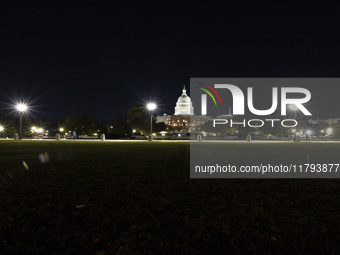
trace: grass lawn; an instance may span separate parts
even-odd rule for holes
[[[338,179],[321,180],[317,179],[189,179],[190,143],[136,142],[24,141],[0,141],[0,254],[226,254],[299,254],[338,254],[340,235],[340,188]],[[283,145],[244,144],[231,143],[235,156],[260,151],[269,155],[274,145],[276,153],[287,156],[298,147],[306,145],[293,143]],[[321,143],[308,149],[312,155],[332,153],[332,159],[336,159],[336,153],[340,152],[340,144]],[[44,163],[39,162],[38,155],[47,152],[50,161]],[[24,169],[23,160],[30,169]]]

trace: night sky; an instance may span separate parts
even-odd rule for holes
[[[0,50],[0,114],[9,113],[8,105],[13,97],[30,98],[29,103],[35,107],[34,116],[38,117],[55,118],[63,117],[73,113],[86,114],[97,119],[108,120],[120,113],[126,113],[132,105],[143,104],[154,98],[160,106],[156,114],[173,114],[175,103],[181,92],[183,85],[190,86],[190,77],[338,77],[340,72],[339,11],[338,6],[324,3],[318,4],[311,1],[304,4],[280,4],[272,2],[261,5],[254,1],[248,3],[236,1],[224,1],[222,5],[207,1],[202,2],[196,1],[169,2],[157,1],[61,1],[25,2],[10,1],[0,4],[0,27],[1,31]],[[334,93],[334,101],[340,96]]]

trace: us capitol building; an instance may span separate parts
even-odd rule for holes
[[[199,132],[201,128],[199,126],[203,125],[206,122],[212,119],[210,116],[202,116],[194,115],[194,108],[190,98],[186,93],[185,85],[182,91],[182,95],[178,99],[175,107],[175,111],[174,115],[169,115],[165,114],[162,116],[156,116],[156,122],[159,123],[164,122],[168,126],[167,130],[171,129],[174,131],[185,133],[195,132]]]
[[[174,115],[169,115],[165,114],[162,116],[156,116],[156,122],[159,123],[163,122],[167,125],[166,132],[169,133],[178,134],[178,136],[187,136],[191,133],[201,133],[203,130],[202,125],[208,121],[214,118],[211,116],[194,115],[194,108],[190,98],[186,93],[185,85],[182,91],[182,95],[178,99],[175,107],[175,111]],[[321,124],[327,126],[331,126],[337,123],[340,123],[340,118],[332,118],[328,119],[309,119],[306,124],[310,125]],[[234,117],[230,113],[227,115],[221,115],[217,117],[221,118],[230,118]],[[325,130],[320,130],[321,134],[325,133]]]

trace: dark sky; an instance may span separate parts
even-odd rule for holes
[[[262,5],[255,1],[244,2],[234,1],[224,1],[219,4],[209,1],[106,1],[63,1],[25,2],[10,1],[0,4],[0,27],[1,31],[0,50],[0,113],[8,113],[7,104],[14,95],[30,98],[30,104],[35,106],[35,116],[52,118],[66,116],[72,113],[88,114],[98,119],[110,119],[119,113],[125,113],[132,105],[144,103],[153,97],[160,106],[158,114],[165,112],[173,114],[175,103],[184,84],[189,87],[191,77],[338,77],[340,72],[339,9],[337,5],[311,1],[305,3],[279,4],[273,1]]]

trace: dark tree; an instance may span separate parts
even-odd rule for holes
[[[71,131],[76,131],[77,135],[93,135],[93,133],[97,133],[98,131],[97,127],[95,123],[89,116],[85,115],[81,115],[73,114],[65,119],[64,124],[64,128],[66,132]]]
[[[122,115],[117,115],[110,123],[109,133],[116,136],[121,137],[131,136],[132,130],[128,123],[126,115],[120,114]]]
[[[145,108],[145,106],[132,106],[128,112],[127,116],[127,120],[130,127],[138,132],[146,134],[149,134],[150,126],[150,114]]]

